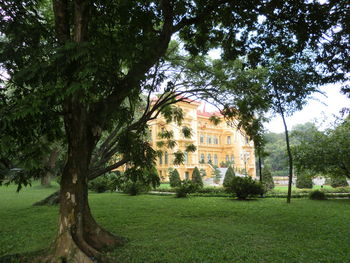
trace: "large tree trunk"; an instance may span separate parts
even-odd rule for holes
[[[63,171],[61,182],[60,199],[59,230],[52,259],[51,262],[105,262],[109,260],[102,254],[102,248],[118,245],[122,243],[121,239],[116,237],[99,227],[91,214],[88,202],[87,174],[93,146],[94,146],[94,138],[89,128],[86,111],[83,106],[77,101],[72,99],[66,106],[69,113],[65,118],[65,124],[68,142],[68,158],[67,163]]]
[[[289,138],[288,129],[285,118],[284,113],[279,95],[277,89],[275,89],[275,93],[277,98],[279,112],[280,112],[283,122],[285,132],[286,144],[288,156],[289,166],[289,173],[288,188],[287,199],[287,203],[290,203],[291,201],[292,184],[293,178],[293,160],[291,151],[290,146]]]

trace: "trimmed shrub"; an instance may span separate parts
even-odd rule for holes
[[[326,200],[326,196],[325,193],[319,190],[315,190],[315,191],[310,192],[309,197],[309,199],[314,200]]]
[[[301,188],[303,189],[308,188],[312,188],[313,186],[312,177],[307,173],[302,172],[297,175],[296,186],[297,188]]]
[[[147,167],[142,169],[140,168],[130,168],[125,171],[123,175],[115,176],[113,183],[116,189],[128,194],[132,195],[136,195],[142,193],[147,192],[151,190],[151,188],[157,188],[160,184],[160,179],[157,171],[155,167]]]
[[[198,188],[198,184],[197,184],[192,181],[188,180],[184,180],[181,184],[181,186],[177,187],[176,190],[176,197],[181,198],[187,197],[188,194],[196,192]]]
[[[246,177],[240,177],[234,176],[229,183],[226,184],[225,189],[228,193],[230,193],[234,195],[239,199],[245,200],[246,198],[260,195],[264,193],[264,189],[263,185],[259,182],[254,181],[250,176]]]
[[[151,187],[148,185],[143,184],[145,183],[139,182],[134,182],[128,181],[122,185],[121,190],[125,193],[133,196],[137,195],[141,193],[145,193],[149,191],[150,191]]]
[[[230,185],[231,180],[236,177],[235,175],[234,168],[233,170],[232,166],[229,166],[225,174],[225,176],[223,182],[223,186],[225,187],[229,185]]]
[[[345,177],[345,176],[343,177],[331,177],[330,180],[330,185],[334,188],[340,187],[344,187],[349,186],[349,185]]]
[[[264,166],[264,168],[262,170],[262,181],[266,191],[272,190],[275,187],[271,171],[269,167],[268,166]]]
[[[170,172],[169,181],[171,187],[177,187],[181,186],[181,181],[180,176],[177,170],[175,168],[174,170]]]
[[[195,167],[192,174],[192,182],[198,186],[198,188],[202,188],[203,187],[203,183],[201,175],[199,169],[196,167]]]

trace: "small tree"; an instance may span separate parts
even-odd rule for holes
[[[269,167],[270,166],[264,166],[264,168],[262,170],[262,182],[266,190],[271,190],[275,187],[271,171]]]
[[[333,188],[340,187],[344,187],[349,186],[349,185],[345,177],[331,177],[330,180],[330,184]]]
[[[196,167],[195,167],[192,174],[192,182],[196,184],[197,186],[201,188],[203,187],[203,183],[201,175],[199,169]]]
[[[179,198],[184,198],[188,196],[188,194],[190,194],[196,192],[199,187],[199,185],[192,181],[188,180],[184,180],[181,184],[180,186],[176,187],[176,197]]]
[[[235,173],[233,168],[231,167],[233,166],[229,166],[225,174],[224,180],[223,182],[223,186],[226,187],[235,176]]]
[[[264,193],[264,189],[261,183],[259,182],[254,181],[250,176],[246,177],[239,177],[235,176],[226,184],[225,189],[228,193],[232,193],[233,195],[237,196],[238,199],[244,200],[249,197],[252,197],[260,195]]]
[[[313,186],[312,178],[310,174],[306,172],[302,171],[304,172],[300,172],[297,174],[296,187],[299,188],[312,188]]]
[[[181,186],[181,181],[180,176],[177,170],[175,168],[174,170],[170,172],[169,183],[170,181],[170,186],[173,187],[177,187]]]
[[[222,176],[220,170],[219,171],[218,167],[215,166],[214,168],[213,175],[214,183],[219,184],[220,180]]]

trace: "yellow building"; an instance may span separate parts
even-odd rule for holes
[[[177,169],[180,175],[181,179],[190,179],[194,168],[197,166],[200,170],[205,171],[207,179],[213,176],[214,166],[225,167],[232,163],[236,173],[245,174],[247,170],[248,175],[255,177],[255,159],[253,142],[249,140],[243,131],[239,130],[233,125],[226,122],[221,114],[207,112],[205,110],[200,110],[200,103],[195,101],[189,101],[187,102],[180,102],[175,105],[182,108],[184,115],[184,119],[180,128],[176,123],[167,123],[163,117],[159,117],[149,122],[151,130],[151,143],[153,148],[157,150],[157,142],[164,139],[159,138],[158,134],[165,130],[173,132],[174,136],[173,138],[177,144],[173,149],[163,149],[163,155],[157,161],[157,169],[163,181],[168,181],[169,173],[169,168],[173,168]],[[174,157],[173,153],[179,150],[184,152],[188,144],[194,144],[198,149],[194,152],[185,153],[185,159],[184,164],[178,165],[173,164]],[[192,138],[185,138],[182,134],[182,128],[185,126],[192,130]],[[221,121],[218,125],[214,125],[209,119],[212,115],[219,117]]]

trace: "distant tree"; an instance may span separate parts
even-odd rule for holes
[[[203,187],[203,183],[201,175],[199,169],[196,167],[195,167],[192,174],[192,182],[197,185],[197,186],[201,188]]]
[[[333,188],[340,187],[344,187],[349,186],[349,185],[345,177],[331,177],[330,180],[330,184]]]
[[[284,134],[282,133],[274,133],[268,132],[270,133],[265,133],[264,136],[266,143],[264,149],[268,154],[264,159],[264,165],[271,167],[271,171],[273,176],[288,176],[288,170],[287,166],[288,162],[288,156],[286,151],[285,150],[285,141]]]
[[[214,183],[218,184],[219,183],[222,176],[220,171],[217,166],[214,166],[214,170],[212,174],[213,175]]]
[[[312,178],[311,174],[305,171],[301,171],[297,173],[296,187],[299,188],[303,189],[304,188],[310,188],[310,190],[313,186]]]
[[[223,182],[223,186],[226,187],[229,183],[235,176],[235,173],[233,168],[231,167],[233,166],[229,166],[225,174],[225,176]]]
[[[295,165],[298,170],[307,169],[317,173],[336,178],[343,177],[350,179],[350,118],[349,116],[343,120],[332,129],[328,129],[324,131],[319,131],[316,127],[307,131],[298,131],[299,142],[293,147],[296,162]]]
[[[172,187],[177,187],[181,186],[181,181],[180,176],[177,170],[175,169],[170,172],[169,180],[171,188]]]
[[[271,190],[275,187],[272,175],[270,168],[270,167],[265,165],[262,170],[262,183],[264,186],[266,190]]]

